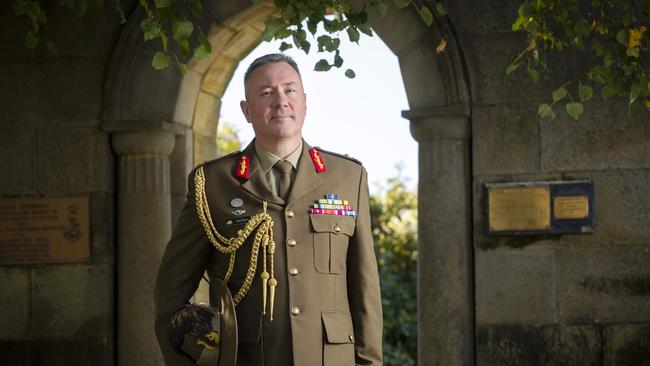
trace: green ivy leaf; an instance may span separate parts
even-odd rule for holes
[[[157,8],[167,8],[172,6],[174,0],[154,0],[154,3]]]
[[[582,115],[584,111],[583,106],[581,103],[575,102],[574,103],[570,103],[566,104],[566,110],[569,115],[575,120],[576,120]]]
[[[557,102],[565,98],[568,92],[567,91],[564,87],[560,87],[552,93],[552,97],[554,102]]]
[[[190,51],[190,47],[189,42],[188,40],[185,40],[181,42],[176,41],[182,54],[185,55],[189,55]]]
[[[188,72],[188,68],[186,64],[184,63],[177,63],[177,66],[179,71],[183,76]]]
[[[160,37],[161,33],[160,26],[158,22],[152,19],[145,19],[141,22],[140,26],[144,34],[145,41],[147,41]]]
[[[603,100],[607,100],[609,98],[614,96],[618,94],[618,90],[608,85],[606,85],[601,89],[601,93]]]
[[[208,49],[204,44],[200,45],[194,49],[194,57],[195,57],[200,60],[208,59],[210,55],[212,49]]]
[[[326,35],[322,35],[317,38],[318,50],[320,52],[322,52],[329,47],[332,42],[332,38],[330,36]]]
[[[404,8],[410,5],[412,1],[413,0],[393,0],[394,4],[399,8]]]
[[[589,101],[592,97],[593,95],[593,91],[592,87],[588,86],[589,85],[580,84],[578,89],[579,95],[581,102],[585,102]]]
[[[170,65],[171,61],[171,59],[170,55],[162,52],[156,52],[152,60],[152,66],[157,70],[161,70],[166,68]]]
[[[293,45],[286,42],[282,42],[279,48],[280,51],[282,52],[287,50],[293,47]]]
[[[345,76],[351,79],[355,78],[356,76],[355,72],[353,70],[349,69],[348,68],[345,72]]]
[[[317,21],[316,21],[312,18],[310,18],[307,22],[307,28],[309,32],[313,35],[316,33],[317,29]]]
[[[343,62],[343,60],[337,52],[334,59],[334,65],[335,67],[340,68],[342,66]]]
[[[626,47],[627,47],[628,42],[627,41],[627,31],[624,29],[622,29],[618,31],[616,35],[616,40],[621,44]]]
[[[174,20],[172,26],[172,36],[178,43],[182,43],[188,40],[191,35],[193,31],[194,26],[192,22],[187,20]]]
[[[314,70],[317,71],[326,71],[330,70],[331,66],[328,61],[324,59],[320,59],[315,65]]]
[[[359,24],[357,28],[362,32],[367,35],[371,37],[373,36],[373,33],[371,28],[368,23],[361,23],[363,24]]]
[[[512,63],[506,68],[505,72],[507,75],[511,74],[518,69],[518,68],[520,64],[518,63]]]
[[[437,13],[441,16],[446,16],[447,14],[447,12],[443,4],[442,3],[437,1],[435,4]]]
[[[552,107],[548,104],[541,104],[538,109],[538,115],[543,118],[548,118],[553,119],[555,118],[555,114],[552,109]]]
[[[628,57],[632,57],[639,58],[640,54],[640,52],[639,48],[635,47],[633,48],[629,48],[626,50],[626,54]]]
[[[420,17],[427,26],[431,26],[433,22],[433,16],[430,10],[425,6],[421,6],[418,10]]]
[[[360,35],[356,28],[350,27],[348,28],[347,29],[347,33],[351,42],[354,42],[358,44],[358,43],[360,36]]]
[[[188,8],[189,6],[190,11],[194,17],[198,18],[202,16],[203,10],[203,5],[202,0],[187,0]]]
[[[27,34],[25,42],[27,48],[33,49],[37,47],[39,43],[39,37],[32,32],[31,31]]]
[[[268,18],[265,23],[265,29],[261,36],[262,40],[269,42],[273,39],[277,31],[282,28],[286,28],[284,23],[282,19],[278,18]],[[285,36],[281,38],[286,38]]]
[[[529,65],[528,64],[527,70],[532,80],[536,83],[539,79],[539,75],[538,71]]]
[[[48,41],[45,45],[46,45],[46,49],[48,50],[49,54],[55,57],[60,57],[59,52],[56,46],[52,41]]]

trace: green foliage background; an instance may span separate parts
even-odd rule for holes
[[[372,222],[372,231],[375,242],[375,249],[379,266],[384,322],[383,351],[385,365],[408,366],[417,365],[417,246],[417,201],[416,194],[408,189],[403,178],[398,173],[397,177],[389,179],[386,189],[382,193],[370,196],[370,210]]]

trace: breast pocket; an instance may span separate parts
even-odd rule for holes
[[[353,234],[355,229],[355,219],[351,216],[329,215],[319,215],[311,214],[310,218],[313,234],[314,262],[316,271],[323,273],[340,274],[345,272],[346,268],[346,262],[349,239]]]

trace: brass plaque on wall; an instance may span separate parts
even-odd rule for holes
[[[89,197],[65,197],[63,198],[45,198],[11,199],[0,200],[0,264],[14,264],[68,262],[89,261]]]
[[[555,181],[545,182],[518,182],[484,183],[484,210],[485,230],[486,234],[494,236],[539,235],[577,233],[585,234],[594,232],[594,190],[592,181]]]
[[[488,190],[489,209],[489,225],[491,231],[547,230],[550,228],[550,210],[549,203],[550,197],[549,190],[547,186],[541,187],[493,187]]]

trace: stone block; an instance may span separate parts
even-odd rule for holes
[[[221,49],[221,53],[225,56],[235,60],[241,60],[260,44],[261,40],[261,32],[254,28],[249,26],[236,33]]]
[[[30,335],[35,338],[60,338],[93,336],[112,333],[113,323],[113,274],[110,265],[93,265],[72,264],[38,267],[32,270],[32,315],[30,327]]]
[[[559,321],[563,323],[639,322],[650,321],[650,251],[650,247],[622,248],[624,247],[604,249],[589,248],[556,250],[558,311]]]
[[[219,54],[206,72],[203,77],[203,82],[200,89],[204,92],[220,98],[223,94],[231,79],[237,66],[239,61],[225,56],[221,54]]]
[[[475,251],[475,299],[476,321],[478,325],[495,324],[548,324],[556,321],[556,304],[554,274],[554,259],[552,251],[526,250],[492,250],[492,251]]]
[[[368,11],[368,22],[376,33],[389,48],[393,53],[398,54],[411,45],[419,40],[429,30],[420,18],[416,11],[410,7],[406,9],[399,9],[391,2],[385,2],[389,6],[389,10],[383,18],[374,10]]]
[[[90,194],[90,246],[91,262],[97,264],[110,264],[114,263],[115,227],[114,223],[115,211],[114,203],[115,197],[113,193],[98,192]]]
[[[0,70],[0,98],[5,101],[0,108],[3,117],[7,124],[23,127],[32,124],[54,123],[97,124],[100,117],[103,104],[102,96],[103,91],[105,59],[79,58],[66,58],[62,57],[51,59],[28,59],[3,61]]]
[[[475,107],[472,111],[473,173],[479,175],[488,174],[492,175],[503,174],[528,174],[537,172],[539,168],[539,134],[537,120],[537,108],[532,102],[520,105],[503,105],[484,107]]]
[[[0,128],[0,154],[3,158],[0,161],[0,172],[3,172],[0,181],[0,191],[2,195],[28,195],[36,193],[36,176],[37,172],[36,168],[37,158],[36,130],[29,128]]]
[[[543,365],[550,366],[562,365],[573,366],[602,365],[602,341],[599,330],[596,326],[584,325],[556,326],[544,326],[538,327],[515,325],[509,326],[479,326],[477,332],[477,365],[484,366],[539,366]]]
[[[179,87],[174,114],[173,121],[176,123],[186,127],[191,127],[196,109],[197,102],[201,81],[201,75],[191,70],[184,75]]]
[[[121,29],[120,20],[113,3],[104,1],[101,9],[89,6],[87,13],[83,16],[78,16],[77,13],[64,8],[51,6],[46,8],[47,14],[47,29],[41,41],[52,41],[56,46],[60,56],[89,56],[105,58],[110,54],[115,39]],[[2,1],[0,5],[0,12],[3,16],[0,25],[0,59],[46,58],[53,59],[52,55],[41,45],[35,49],[30,49],[25,46],[25,37],[31,29],[31,20],[27,17],[14,15],[12,8],[13,1]]]
[[[624,324],[608,326],[605,330],[605,366],[630,365],[650,365],[650,324],[645,323],[639,324]]]
[[[70,339],[37,339],[31,342],[30,357],[30,365],[66,366],[71,365],[85,365],[108,366],[114,365],[114,356],[115,352],[111,335],[100,335],[98,336],[78,337]]]
[[[30,365],[29,360],[30,353],[29,350],[29,341],[23,340],[4,340],[0,339],[0,360],[2,360],[3,365],[13,366],[17,366]]]
[[[579,58],[570,52],[564,52],[562,61],[556,61],[549,64],[548,72],[543,75],[537,83],[533,83],[525,69],[525,64],[512,74],[506,75],[505,70],[517,54],[527,47],[526,34],[512,33],[503,33],[463,36],[459,37],[458,42],[466,59],[473,105],[487,105],[510,104],[529,102],[534,105],[551,101],[551,93],[568,80],[572,80],[585,73],[587,61]]]
[[[0,339],[5,340],[19,340],[23,339],[28,335],[30,311],[30,286],[29,269],[14,267],[0,267],[0,299],[0,330]]]
[[[650,167],[650,128],[647,119],[631,117],[627,110],[627,102],[615,100],[609,100],[605,102],[599,101],[585,104],[585,112],[576,122],[564,112],[558,113],[554,120],[544,119],[540,121],[541,161],[541,171],[563,171],[644,168]]]
[[[219,115],[219,111],[221,106],[221,98],[212,95],[204,92],[200,92],[196,101],[196,107],[194,115],[193,129],[195,133],[200,134],[206,137],[212,137],[216,139]]]
[[[488,2],[479,0],[464,0],[445,3],[446,10],[457,34],[466,35],[503,32],[511,32],[512,25],[517,17],[519,2],[513,1]]]
[[[413,43],[398,53],[399,64],[410,109],[415,111],[419,108],[434,106],[446,106],[449,102],[445,83],[450,82],[446,79],[446,75],[443,71],[445,66],[444,61],[436,52],[429,39],[424,38],[419,41]]]
[[[112,155],[107,134],[96,127],[47,127],[38,130],[38,151],[39,155],[38,166],[38,178],[39,192],[46,195],[53,195],[76,194],[80,192],[97,191],[107,191],[112,188],[109,171],[112,167]]]

